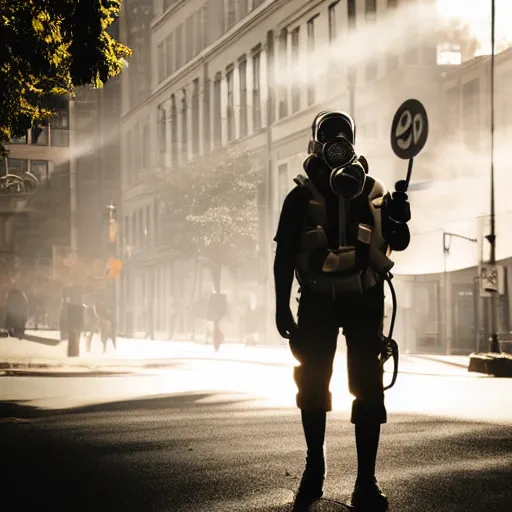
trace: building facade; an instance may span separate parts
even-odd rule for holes
[[[59,299],[47,285],[53,274],[54,262],[54,247],[63,247],[69,249],[72,237],[71,216],[73,202],[71,193],[75,175],[70,149],[73,137],[73,105],[66,103],[61,110],[48,121],[36,123],[24,136],[14,139],[6,147],[9,155],[0,161],[0,174],[2,181],[0,188],[0,292],[2,304],[5,297],[5,290],[11,286],[19,286],[28,295],[31,315],[38,312],[46,316],[46,323],[58,324]],[[30,191],[26,188],[14,188],[7,186],[12,175],[37,184],[35,189]]]
[[[409,97],[416,97],[426,105],[432,126],[438,125],[442,111],[439,99],[441,72],[436,62],[437,41],[428,23],[417,24],[435,7],[432,1],[307,1],[303,0],[238,2],[227,0],[158,1],[152,3],[149,43],[140,43],[146,63],[151,63],[150,93],[135,104],[132,90],[141,86],[124,71],[121,78],[122,251],[127,263],[121,285],[126,302],[120,309],[120,321],[126,331],[140,336],[150,331],[164,337],[172,330],[170,323],[175,321],[174,334],[191,332],[194,315],[182,304],[195,302],[188,295],[201,294],[209,290],[195,290],[192,262],[175,260],[158,233],[159,205],[143,181],[147,171],[178,167],[219,147],[238,146],[251,155],[252,163],[260,169],[264,184],[259,195],[260,247],[257,264],[247,285],[255,293],[262,312],[259,325],[261,342],[278,342],[273,325],[274,309],[272,263],[274,246],[272,241],[284,195],[293,187],[293,177],[302,171],[312,119],[318,111],[334,106],[351,112],[358,121],[358,147],[383,179],[390,184],[406,175],[406,165],[391,154],[389,139],[391,121],[398,106]],[[431,129],[429,143],[416,167],[417,179],[429,179],[430,168],[426,163],[442,137]],[[228,300],[233,301],[236,286],[228,284]],[[383,40],[378,52],[371,41],[377,37]],[[403,38],[396,39],[397,27]],[[236,327],[229,331],[236,338]]]
[[[480,56],[451,68],[443,74],[442,81],[445,136],[449,142],[448,151],[442,156],[444,164],[436,178],[436,187],[411,194],[416,231],[422,223],[423,232],[414,237],[411,246],[412,258],[422,258],[422,271],[408,272],[414,270],[413,265],[401,265],[405,272],[397,278],[402,300],[398,326],[401,338],[408,341],[407,351],[466,354],[487,349],[490,336],[490,298],[480,287],[480,263],[489,261],[491,247],[485,238],[489,233],[491,155],[490,151],[491,77],[490,56]],[[509,167],[508,149],[512,125],[512,106],[508,93],[512,78],[512,48],[495,55],[495,133],[494,156],[497,259],[503,270],[500,276],[499,315],[499,330],[504,340],[508,339],[512,330],[510,295],[512,288],[512,239],[509,234],[512,217],[508,192],[512,183]],[[415,219],[434,218],[435,224],[428,225]],[[503,348],[511,351],[510,341],[506,341]],[[444,213],[436,219],[436,210]]]

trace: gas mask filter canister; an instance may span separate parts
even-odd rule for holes
[[[362,191],[364,187],[366,179],[366,173],[365,169],[358,159],[353,146],[344,136],[338,136],[323,146],[323,158],[331,170],[329,181],[332,191],[344,200],[350,200],[356,198]]]

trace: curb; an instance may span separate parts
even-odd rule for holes
[[[472,353],[470,357],[469,371],[473,372],[482,373],[499,378],[512,378],[512,357],[501,354],[485,353]]]
[[[226,356],[217,357],[213,354],[208,355],[202,354],[194,355],[190,355],[160,360],[150,360],[146,364],[139,362],[131,367],[125,360],[124,364],[101,367],[97,364],[85,365],[68,366],[61,363],[10,363],[0,361],[0,376],[38,376],[73,377],[118,375],[118,376],[148,372],[161,369],[170,369],[180,366],[185,362],[194,361],[215,361],[219,362],[245,364],[278,368],[293,368],[296,364],[295,362],[255,361]],[[459,363],[448,362],[425,356],[413,356],[417,358],[466,369],[468,367]],[[399,370],[399,374],[427,375],[431,377],[431,373],[421,373]],[[389,370],[384,373],[391,373]]]
[[[157,361],[139,364],[131,366],[127,364],[122,365],[122,372],[129,373],[146,370],[170,369],[179,366],[185,361],[207,361],[232,362],[255,365],[277,367],[294,367],[294,362],[287,363],[267,361],[253,361],[242,359],[224,357],[200,356],[196,357],[190,356],[182,357],[169,358],[161,362]],[[61,374],[66,370],[59,370],[65,366],[59,363],[52,364],[50,363],[11,363],[4,361],[0,361],[0,376],[10,373],[30,372],[38,375],[51,372]],[[81,375],[84,374],[91,376],[93,372],[104,373],[112,373],[118,370],[110,370],[108,366],[103,366],[101,370],[97,370],[98,365],[84,366],[86,365],[77,365],[73,367],[81,370],[68,370]],[[96,368],[90,371],[89,368]],[[71,365],[67,368],[73,368]]]
[[[38,370],[24,369],[8,369],[0,370],[0,377],[88,377],[111,376],[132,375],[130,374],[138,373],[135,368],[132,370],[88,370],[80,371],[72,370],[56,371],[57,367],[53,367],[51,368]]]
[[[194,357],[180,357],[179,360],[184,361],[190,361],[199,360],[208,361],[229,362],[233,362],[247,364],[263,366],[280,367],[286,367],[290,368],[297,364],[293,362],[285,363],[286,362],[258,361],[224,357],[218,357],[206,356],[202,356]]]
[[[459,368],[461,368],[468,369],[468,365],[451,361],[448,361],[436,358],[435,356],[423,355],[406,354],[406,355],[420,359],[426,360]]]
[[[114,364],[101,366],[100,364],[89,364],[85,363],[73,365],[58,362],[54,363],[37,363],[29,362],[25,363],[19,362],[14,363],[0,362],[0,377],[15,376],[62,376],[69,377],[74,376],[78,377],[82,376],[86,376],[90,377],[94,376],[125,375],[141,373],[145,373],[160,369],[169,369],[182,366],[181,362],[177,360],[167,360],[160,362],[149,362],[146,364],[139,364],[131,365],[126,362],[123,364]]]

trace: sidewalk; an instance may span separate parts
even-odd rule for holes
[[[137,371],[143,369],[168,368],[176,365],[178,359],[211,359],[221,361],[253,362],[266,365],[293,366],[294,360],[287,348],[279,347],[271,348],[251,347],[247,348],[242,344],[224,344],[218,354],[214,352],[212,345],[183,341],[156,341],[150,340],[118,338],[116,351],[109,341],[107,353],[103,355],[103,346],[97,336],[93,340],[91,353],[86,352],[85,341],[82,337],[80,344],[80,357],[67,358],[67,341],[60,341],[58,331],[26,331],[26,339],[8,338],[0,339],[0,370],[10,373],[36,369],[57,370],[61,372],[78,372],[83,373],[89,371],[116,372]]]
[[[224,343],[218,352],[214,352],[213,345],[186,341],[160,341],[118,338],[116,352],[110,342],[106,354],[102,353],[103,347],[98,338],[94,337],[91,354],[85,351],[85,339],[81,340],[80,357],[67,358],[67,341],[60,341],[58,331],[26,331],[26,339],[6,338],[0,339],[0,369],[10,375],[31,372],[46,372],[81,375],[123,373],[175,366],[179,359],[196,359],[248,363],[269,366],[293,367],[296,363],[287,346],[248,346],[238,343]],[[399,371],[405,373],[432,375],[449,375],[478,376],[473,373],[468,373],[469,356],[444,356],[424,354],[404,354],[400,356]],[[345,365],[345,355],[342,343],[336,357],[336,365]],[[392,362],[387,362],[386,372],[392,372]]]

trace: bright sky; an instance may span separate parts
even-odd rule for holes
[[[480,41],[482,47],[479,54],[490,54],[491,24],[491,10],[492,0],[437,0],[437,6],[438,10],[443,17],[450,18],[457,18],[467,23],[474,34]],[[497,50],[502,44],[512,42],[512,0],[495,0],[496,10],[496,38]]]

